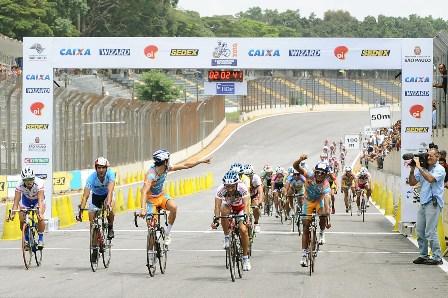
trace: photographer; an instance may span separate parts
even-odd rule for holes
[[[415,157],[409,164],[411,168],[409,178],[409,185],[414,187],[417,183],[421,183],[420,201],[420,205],[417,216],[417,225],[416,229],[418,237],[417,239],[420,252],[420,256],[412,262],[415,264],[439,265],[443,264],[441,256],[441,251],[437,233],[437,227],[438,219],[444,203],[443,199],[444,187],[445,170],[438,162],[438,150],[433,148],[428,151],[425,160],[420,161],[420,157]],[[428,249],[428,240],[431,247],[432,253],[432,258],[429,258]],[[426,168],[422,167],[421,163],[425,164]]]

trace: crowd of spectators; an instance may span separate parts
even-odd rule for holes
[[[390,128],[382,128],[377,130],[370,136],[365,138],[363,144],[363,152],[361,158],[361,163],[365,165],[368,169],[368,162],[376,162],[378,169],[383,169],[384,158],[392,151],[399,151],[401,147],[401,120],[399,120]]]
[[[16,66],[11,66],[3,64],[0,64],[0,81],[5,80],[14,80],[20,77],[22,73],[22,71],[20,67]]]

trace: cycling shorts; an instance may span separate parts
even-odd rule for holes
[[[92,192],[89,202],[89,211],[93,211],[92,212],[98,209],[101,209],[106,198],[107,198],[107,194],[103,195],[97,195],[93,193]],[[113,196],[112,201],[114,198]]]
[[[302,215],[311,215],[315,209],[317,213],[318,212],[324,207],[324,200],[322,199],[317,200],[313,201],[310,201],[306,199],[303,204],[302,207]]]
[[[20,206],[23,208],[33,208],[37,206],[38,204],[38,199],[30,199],[24,195],[22,194],[21,200],[20,202]]]
[[[166,210],[168,201],[172,198],[167,194],[161,193],[159,196],[147,198],[146,208],[147,210],[147,214],[150,214],[157,213],[157,209],[162,209]]]
[[[279,191],[284,187],[284,183],[282,182],[275,182],[274,185],[274,191]]]

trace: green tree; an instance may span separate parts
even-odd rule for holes
[[[158,70],[152,70],[142,74],[141,79],[142,83],[136,85],[136,92],[139,99],[143,100],[152,101],[167,102],[172,101],[180,96],[180,90],[175,86],[173,81],[169,79],[167,75]]]
[[[22,40],[26,36],[53,36],[53,31],[48,23],[45,22],[48,15],[47,14],[51,7],[48,1],[19,0],[0,0],[0,33],[16,39]]]

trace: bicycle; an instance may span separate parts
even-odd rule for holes
[[[296,193],[293,196],[293,208],[294,208],[291,221],[292,225],[292,232],[294,232],[296,227],[299,235],[300,237],[302,232],[300,226],[302,222],[301,216],[302,212],[302,204],[299,203],[299,199],[300,195]]]
[[[265,187],[266,201],[264,205],[264,215],[272,216],[273,212],[273,200],[271,188],[273,187],[269,186],[267,187]]]
[[[158,258],[159,266],[161,274],[165,274],[166,270],[167,260],[167,256],[168,248],[165,244],[165,229],[160,224],[161,215],[165,220],[165,226],[168,226],[167,219],[167,214],[165,210],[161,212],[157,209],[157,213],[147,214],[146,219],[148,229],[146,250],[147,262],[146,267],[147,265],[148,272],[151,277],[154,277],[156,270],[156,263]],[[137,219],[140,215],[134,211],[134,223],[137,228],[138,226]]]
[[[94,272],[98,269],[99,257],[101,253],[101,255],[103,264],[105,268],[109,267],[111,259],[111,240],[107,236],[109,227],[107,217],[110,211],[108,207],[104,203],[102,208],[94,208],[94,217],[93,221],[90,225],[90,262],[92,271]],[[90,210],[87,208],[79,208],[79,214],[75,219],[82,223],[82,212]]]
[[[11,215],[12,212],[21,212],[25,214],[25,218],[22,227],[22,254],[25,267],[28,270],[31,266],[33,255],[37,266],[40,267],[42,260],[42,249],[39,249],[38,244],[38,230],[36,217],[38,212],[38,207],[33,208],[24,208],[16,210],[9,210],[8,221],[12,220]],[[26,234],[28,237],[28,244],[26,238]]]
[[[310,238],[308,248],[308,255],[307,253],[309,267],[309,271],[310,277],[314,271],[315,261],[316,258],[320,247],[319,241],[317,239],[317,230],[319,223],[319,217],[315,211],[312,212],[314,213],[305,215],[307,218],[311,218],[311,222],[309,228],[310,234]]]
[[[251,206],[249,216],[249,223],[248,227],[249,237],[249,250],[248,255],[251,256],[252,249],[252,245],[254,240],[256,236],[253,211],[255,209],[259,209],[259,206]]]
[[[362,219],[364,223],[365,222],[366,204],[367,195],[366,197],[366,191],[365,189],[361,189],[360,192],[360,207],[362,215]]]
[[[233,283],[236,278],[236,271],[237,269],[239,278],[242,278],[243,272],[242,265],[243,259],[242,261],[243,254],[240,236],[239,230],[239,226],[236,221],[241,218],[245,221],[247,217],[244,213],[243,215],[229,214],[231,215],[215,217],[214,220],[221,219],[229,219],[229,236],[230,238],[229,245],[226,249],[226,269],[229,269],[232,281]]]

